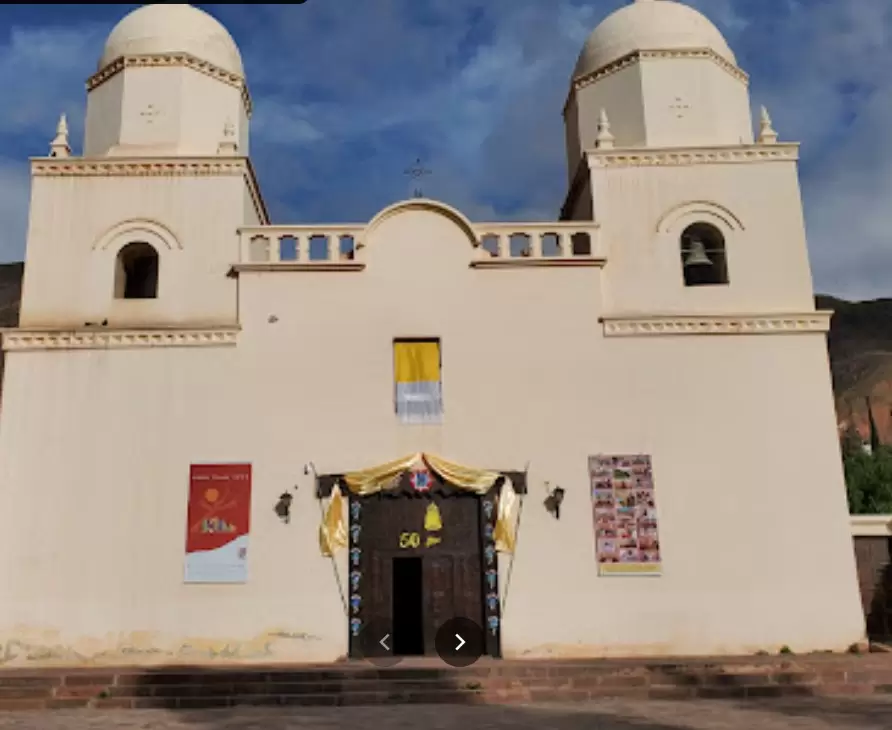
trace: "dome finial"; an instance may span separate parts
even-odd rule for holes
[[[70,157],[71,151],[68,138],[69,133],[66,114],[62,113],[57,124],[56,135],[50,144],[50,157]]]
[[[773,127],[771,118],[766,107],[762,105],[760,115],[760,131],[757,140],[759,144],[776,144],[778,140],[778,134]]]
[[[605,109],[601,108],[597,127],[598,131],[595,142],[596,149],[613,149],[615,139],[610,129],[610,123]]]

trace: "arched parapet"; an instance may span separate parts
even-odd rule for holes
[[[723,230],[727,234],[746,230],[745,225],[735,213],[723,205],[711,201],[697,200],[684,202],[672,207],[661,216],[656,225],[656,233],[670,233],[697,221],[708,222]]]
[[[240,227],[240,260],[234,267],[234,271],[361,271],[365,269],[371,249],[378,248],[372,240],[381,237],[381,227],[407,212],[428,213],[427,221],[409,221],[400,234],[407,238],[422,239],[428,242],[450,236],[448,228],[454,231],[450,255],[475,268],[589,266],[601,267],[606,263],[598,224],[594,221],[487,222],[473,223],[461,212],[447,204],[430,199],[418,198],[395,203],[381,210],[366,224],[340,224],[273,226],[265,225]],[[463,247],[462,241],[470,243],[470,257]],[[445,224],[438,229],[426,228],[433,223]],[[393,230],[388,230],[384,237],[392,238]]]
[[[472,247],[477,248],[480,242],[474,226],[466,216],[456,209],[442,202],[423,198],[417,198],[398,202],[387,207],[374,216],[367,225],[364,232],[363,240],[368,241],[375,229],[385,221],[401,213],[411,211],[422,211],[436,213],[450,220],[462,230]]]
[[[182,250],[183,246],[179,239],[170,228],[156,221],[145,219],[130,219],[116,224],[108,229],[97,238],[92,247],[94,251],[109,251],[116,252],[132,241],[143,241],[150,244],[158,251],[169,250]]]

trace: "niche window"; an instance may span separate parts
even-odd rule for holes
[[[440,341],[436,339],[400,339],[394,341],[394,373],[395,409],[400,422],[408,424],[426,424],[442,422],[441,354]]]
[[[725,240],[723,235],[715,226],[705,223],[696,223],[686,228],[681,237],[681,260],[685,286],[691,287],[696,286],[725,285],[729,284]]]
[[[157,299],[159,264],[159,258],[157,252],[150,244],[143,242],[133,242],[124,246],[118,254],[116,264],[115,297],[122,299]]]

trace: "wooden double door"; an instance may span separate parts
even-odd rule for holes
[[[396,656],[435,655],[435,635],[440,626],[453,617],[469,618],[484,629],[486,625],[486,598],[493,595],[492,585],[487,586],[486,550],[487,523],[480,497],[464,493],[419,495],[403,493],[399,495],[377,495],[351,501],[351,655],[358,656],[361,652],[357,636],[362,626],[389,627]],[[498,655],[497,632],[492,630],[486,653]],[[489,584],[493,583],[491,568]]]

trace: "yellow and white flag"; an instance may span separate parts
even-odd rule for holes
[[[399,341],[394,343],[395,378],[397,415],[405,423],[439,423],[442,417],[442,408],[439,341]]]

